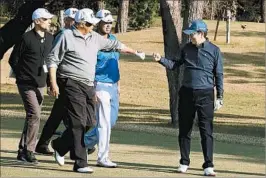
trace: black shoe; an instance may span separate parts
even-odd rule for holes
[[[26,156],[23,150],[19,149],[21,150],[18,150],[17,160],[22,161],[26,161],[26,157],[25,159]]]
[[[38,163],[38,161],[35,156],[35,154],[31,151],[27,151],[29,150],[25,151],[25,158],[27,162],[34,163]]]
[[[94,146],[93,148],[89,149],[91,148],[88,148],[87,153],[89,155],[93,153],[94,151],[95,153],[96,148]]]
[[[46,155],[53,155],[53,152],[49,150],[50,149],[46,146],[37,146],[36,145],[35,152]]]

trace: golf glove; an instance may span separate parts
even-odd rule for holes
[[[145,59],[145,53],[143,52],[137,51],[136,50],[135,55],[139,57],[143,60]]]
[[[221,98],[217,98],[215,102],[214,109],[214,111],[216,111],[220,109],[223,105],[223,99]]]

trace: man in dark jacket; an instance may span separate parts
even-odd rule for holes
[[[190,151],[191,133],[196,110],[198,114],[198,122],[201,138],[201,142],[204,158],[204,162],[203,166],[205,176],[215,176],[213,161],[213,126],[214,110],[220,108],[223,104],[223,63],[221,53],[219,48],[207,40],[207,25],[201,20],[195,20],[188,29],[184,31],[185,34],[190,35],[191,42],[186,44],[182,50],[180,60],[176,61],[170,60],[160,56],[159,54],[154,54],[154,59],[164,66],[169,69],[173,69],[183,64],[185,68],[184,73],[184,78],[182,82],[182,86],[179,92],[179,143],[181,156],[180,165],[177,171],[182,173],[186,172],[190,163],[189,155]],[[216,87],[217,97],[215,104],[214,103],[214,87]]]
[[[41,111],[41,107],[43,100],[43,94],[46,83],[47,72],[48,72],[45,60],[52,47],[53,37],[52,35],[46,32],[49,29],[53,15],[49,13],[46,9],[40,8],[34,11],[32,15],[32,19],[35,25],[34,29],[24,34],[19,44],[15,46],[10,58],[9,62],[14,73],[16,77],[16,82],[20,95],[21,95],[26,113],[26,119],[20,142],[19,147],[17,158],[18,160],[30,162],[37,163],[34,153],[39,128]]]

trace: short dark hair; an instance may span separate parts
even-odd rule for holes
[[[208,39],[207,34],[208,34],[206,30],[206,32],[201,31],[197,31],[199,34],[199,32],[203,33],[204,38]]]

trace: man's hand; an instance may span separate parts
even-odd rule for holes
[[[214,111],[216,111],[220,109],[223,105],[223,99],[221,98],[217,98],[215,102],[214,109]]]
[[[156,62],[160,61],[161,57],[162,56],[158,53],[153,53],[153,57]]]
[[[57,84],[58,83],[51,83],[50,90],[51,96],[57,97],[55,98],[58,99],[59,93],[59,88]]]
[[[145,59],[145,53],[141,51],[137,51],[136,50],[135,55],[139,57],[143,60]]]
[[[51,90],[50,87],[47,87],[47,94],[48,96],[52,96]]]

